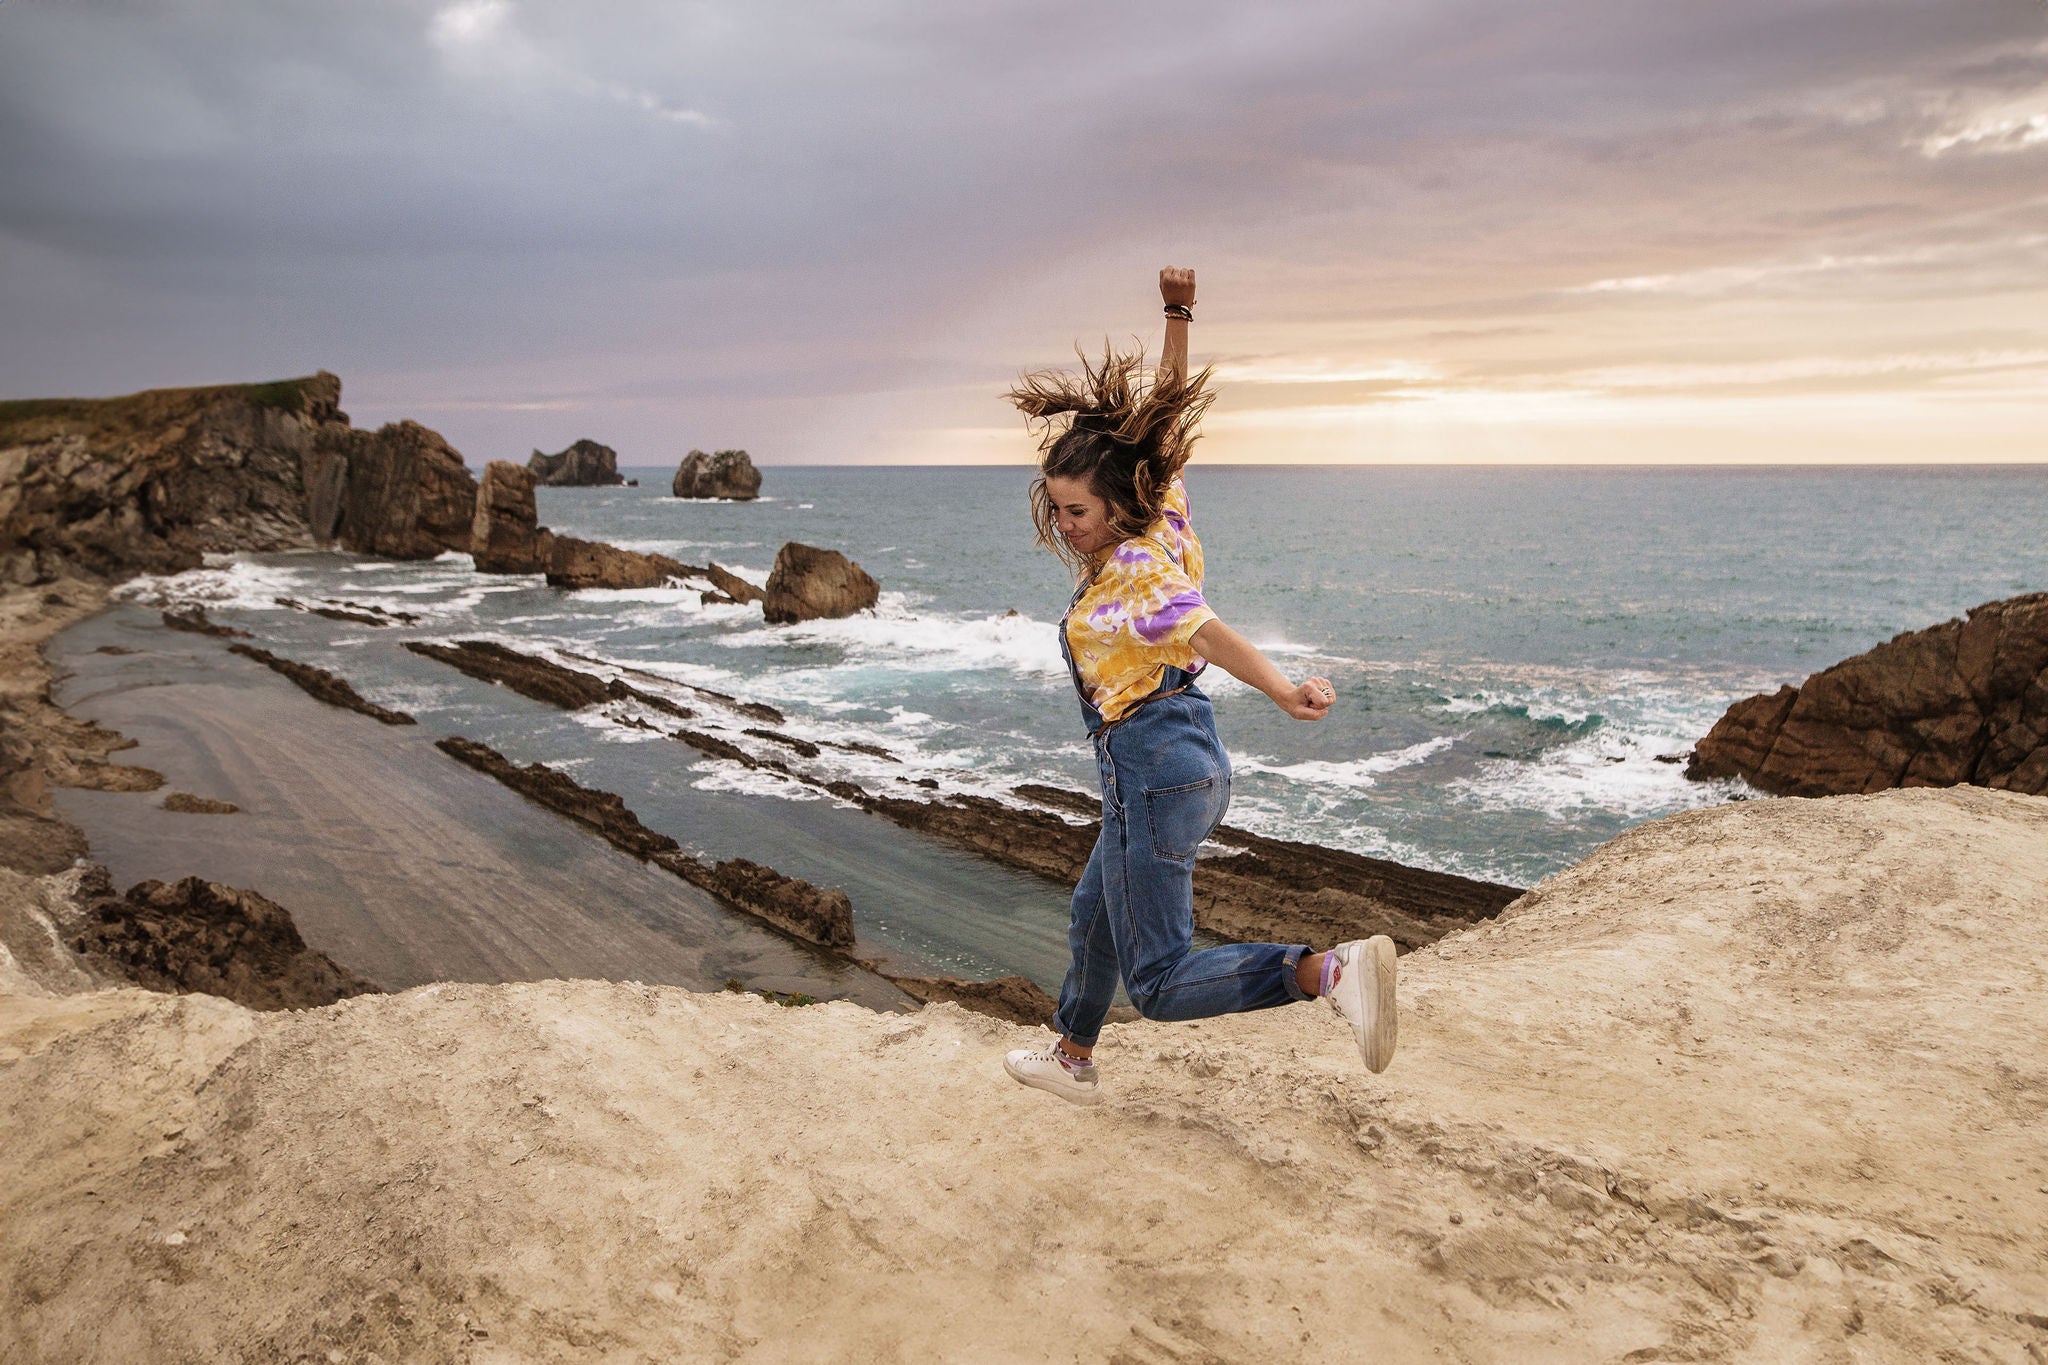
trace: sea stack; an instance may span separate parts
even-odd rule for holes
[[[554,487],[577,486],[620,486],[624,481],[617,471],[617,455],[613,449],[588,439],[580,439],[559,453],[548,455],[536,449],[531,454],[527,466],[535,475],[540,485]]]
[[[879,584],[858,565],[839,552],[789,541],[780,548],[767,585],[763,606],[764,617],[771,624],[791,624],[811,619],[844,617],[875,606],[879,596]]]
[[[528,574],[546,571],[548,534],[538,527],[535,494],[536,477],[530,469],[507,461],[489,462],[477,494],[472,529],[472,553],[478,572]]]
[[[681,463],[672,483],[673,495],[680,498],[751,500],[758,496],[762,478],[745,450],[723,450],[710,454],[693,448]]]

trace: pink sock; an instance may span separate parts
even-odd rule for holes
[[[1321,966],[1319,995],[1327,997],[1341,976],[1341,966],[1337,954],[1333,951],[1324,953]]]
[[[1092,1058],[1079,1058],[1066,1053],[1063,1048],[1055,1046],[1054,1052],[1064,1068],[1070,1071],[1093,1066]]]

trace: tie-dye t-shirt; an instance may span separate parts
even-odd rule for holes
[[[1158,687],[1168,665],[1196,673],[1207,663],[1192,648],[1191,639],[1204,623],[1217,618],[1202,596],[1203,554],[1191,524],[1185,486],[1176,478],[1164,499],[1162,516],[1143,533],[1116,546],[1069,610],[1064,625],[1069,649],[1082,686],[1106,722],[1118,720]]]

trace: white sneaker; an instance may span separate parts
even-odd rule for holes
[[[1331,1009],[1350,1023],[1367,1069],[1376,1074],[1385,1070],[1393,1058],[1397,1040],[1396,953],[1392,940],[1384,935],[1342,944],[1333,950],[1340,964],[1340,978],[1326,998]]]
[[[1005,1070],[1013,1079],[1026,1086],[1050,1092],[1073,1103],[1086,1106],[1099,1103],[1101,1096],[1097,1066],[1091,1065],[1073,1071],[1063,1065],[1053,1044],[1038,1050],[1020,1049],[1009,1052],[1004,1061]]]

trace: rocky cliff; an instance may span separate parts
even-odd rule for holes
[[[1808,678],[1804,684],[1749,698],[1732,706],[1695,749],[1685,775],[1699,780],[1740,775],[1761,790],[1783,795],[1812,796],[1872,792],[1888,788],[1971,784],[2035,794],[2048,793],[2048,594],[2039,593],[1978,605],[1963,618],[1904,634]]]
[[[406,421],[371,432],[355,430],[340,408],[341,381],[325,371],[306,378],[262,384],[148,391],[123,398],[28,400],[0,403],[0,583],[45,583],[64,577],[107,579],[197,567],[203,553],[283,549],[334,541],[359,552],[414,558],[469,548],[477,488],[459,456],[436,432]]]
[[[308,471],[323,496],[322,509],[337,516],[350,429],[339,407],[341,381],[323,371],[312,377],[266,384],[147,391],[123,398],[28,400],[0,403],[0,580],[17,583],[47,582],[63,576],[108,578],[197,567],[204,552],[281,548],[312,543],[307,504]]]

